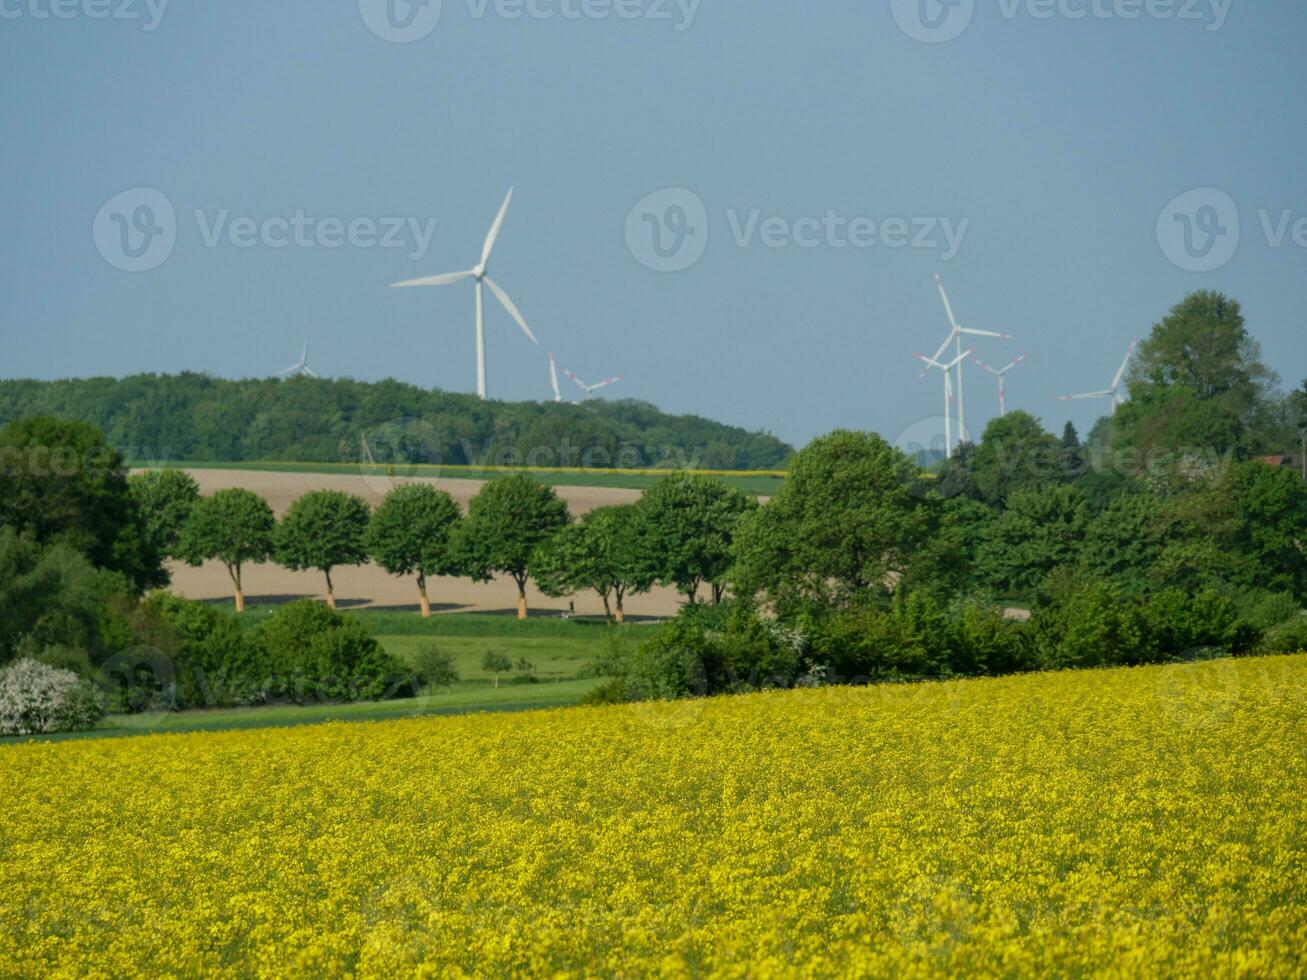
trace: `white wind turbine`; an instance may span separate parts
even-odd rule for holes
[[[1000,412],[1000,416],[1006,416],[1006,378],[1007,374],[1022,363],[1026,359],[1024,354],[1002,369],[997,369],[978,359],[973,357],[974,363],[998,379],[998,392]]]
[[[309,342],[306,338],[300,359],[296,363],[274,375],[276,377],[306,376],[314,378],[319,377],[308,365],[308,360]]]
[[[480,260],[474,268],[467,271],[450,273],[405,281],[393,284],[394,288],[447,285],[470,278],[475,279],[476,314],[477,394],[484,401],[487,397],[486,351],[484,321],[483,283],[487,286],[532,342],[538,345],[538,341],[531,331],[519,310],[504,290],[487,275],[487,266],[514,191],[511,187],[485,239]]]
[[[1131,343],[1125,358],[1114,378],[1111,387],[1107,390],[1074,395],[1061,396],[1060,400],[1064,401],[1109,398],[1113,401],[1113,412],[1127,400],[1122,391],[1122,385],[1127,369],[1136,349],[1138,342],[1137,340]]]
[[[587,384],[571,371],[565,369],[564,373],[585,392],[585,400],[588,401],[593,399],[594,392],[615,384],[623,380],[621,376],[609,378],[603,381],[593,385]]]
[[[556,361],[554,354],[550,351],[548,358],[550,369],[550,379],[555,403],[559,403],[563,401],[559,383]]]
[[[938,362],[944,355],[950,343],[955,343],[957,356],[953,362],[957,373],[957,389],[959,441],[966,440],[964,393],[962,365],[965,359],[962,355],[961,341],[963,335],[989,337],[1009,340],[1013,339],[1009,334],[963,327],[958,324],[939,275],[935,274],[936,281],[950,323],[951,331],[930,360]]]
[[[956,359],[946,364],[932,358],[919,353],[913,354],[916,358],[922,361],[927,365],[920,377],[924,378],[932,368],[942,371],[944,382],[945,414],[944,412],[946,452],[946,458],[952,458],[954,447],[951,428],[952,421],[951,417],[953,398],[952,370],[963,360],[974,352],[974,348],[970,348],[965,351],[959,353]]]

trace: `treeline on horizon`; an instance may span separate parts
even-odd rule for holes
[[[502,466],[764,470],[783,468],[794,449],[774,436],[688,415],[672,416],[645,402],[596,400],[580,404],[544,402],[484,402],[471,395],[424,389],[390,379],[377,382],[314,378],[230,380],[189,372],[49,381],[0,380],[0,425],[23,417],[42,416],[89,422],[135,467],[175,462],[358,462],[366,452],[378,463]]]

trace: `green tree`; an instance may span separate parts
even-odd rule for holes
[[[710,477],[679,473],[660,478],[651,485],[637,505],[648,532],[649,552],[656,562],[657,581],[673,586],[693,605],[701,586],[706,583],[711,586],[713,602],[721,602],[726,586],[726,578],[733,559],[733,540],[742,518],[758,508],[756,500]]]
[[[487,650],[483,656],[481,664],[483,671],[493,675],[495,688],[499,687],[499,675],[513,670],[513,662],[509,656],[501,652],[493,650]]]
[[[1009,498],[1007,508],[984,531],[977,559],[977,573],[983,583],[1002,595],[1020,597],[1029,596],[1039,583],[1054,569],[1075,565],[1084,538],[1088,517],[1083,497],[1072,487],[1062,483],[1018,491]]]
[[[525,620],[528,612],[526,587],[530,577],[530,561],[537,547],[571,521],[566,505],[553,489],[524,474],[490,480],[470,502],[468,517],[459,534],[459,551],[463,567],[476,577],[487,578],[492,571],[510,576],[518,588],[517,610],[519,619]]]
[[[1103,509],[1086,523],[1084,540],[1079,552],[1079,560],[1084,569],[1096,578],[1111,582],[1124,591],[1134,594],[1146,592],[1156,584],[1155,567],[1165,548],[1168,534],[1168,523],[1164,511],[1164,504],[1151,494],[1133,492],[1118,495],[1110,500]]]
[[[546,595],[557,597],[591,589],[602,597],[606,615],[620,623],[625,619],[624,603],[627,596],[646,592],[653,586],[658,571],[651,545],[651,531],[643,511],[634,504],[599,508],[586,514],[581,522],[564,527],[537,548],[531,559],[532,576]]]
[[[88,423],[37,417],[12,422],[0,430],[0,524],[31,536],[40,546],[62,541],[87,557],[94,566],[122,574],[131,588],[138,592],[167,584],[161,556],[151,547],[129,491],[123,457],[107,443],[103,434]]]
[[[433,645],[427,645],[417,650],[412,659],[412,664],[415,673],[425,689],[429,691],[436,687],[444,687],[447,691],[452,689],[452,685],[460,679],[452,654]]]
[[[1297,437],[1297,451],[1299,455],[1299,466],[1302,479],[1307,482],[1307,380],[1304,380],[1300,388],[1294,391],[1289,397],[1289,403],[1291,422]]]
[[[390,491],[371,519],[367,542],[368,551],[374,561],[392,575],[416,576],[422,618],[430,618],[431,610],[427,590],[427,579],[432,576],[456,574],[460,570],[454,546],[455,535],[462,519],[458,506],[449,494],[430,485],[414,483],[399,486]]]
[[[1038,419],[1024,411],[1015,411],[990,421],[976,450],[973,464],[974,482],[983,500],[994,506],[1001,506],[1015,493],[1061,481],[1064,477],[1061,445],[1056,437],[1044,430]]]
[[[1061,470],[1064,477],[1068,479],[1076,479],[1086,474],[1087,470],[1087,460],[1077,431],[1073,423],[1069,421],[1065,425],[1060,444],[1060,454]]]
[[[210,559],[222,562],[233,582],[236,612],[244,612],[245,604],[242,583],[242,569],[245,564],[262,562],[271,558],[276,521],[272,511],[264,499],[246,489],[233,488],[219,491],[211,496],[202,498],[195,504],[179,538],[178,551],[183,560],[195,567]]]
[[[94,656],[97,650],[104,605],[104,584],[102,577],[82,554],[68,544],[61,542],[42,548],[31,535],[20,535],[11,528],[0,526],[0,665],[18,656],[35,656],[48,647],[67,646]]]
[[[738,594],[748,596],[763,593],[777,610],[803,604],[836,605],[862,602],[866,597],[887,597],[939,525],[939,502],[921,491],[917,466],[877,434],[838,431],[814,441],[792,460],[786,480],[775,498],[741,522],[735,542],[737,560],[730,576]]]
[[[143,472],[129,477],[127,485],[139,511],[146,541],[156,553],[165,558],[176,558],[181,532],[195,504],[200,498],[199,488],[194,479],[183,470],[163,469]]]
[[[1141,345],[1129,377],[1130,402],[1123,406],[1112,422],[1113,450],[1132,449],[1144,460],[1200,453],[1222,457],[1232,454],[1238,457],[1279,447],[1264,445],[1275,375],[1262,363],[1260,346],[1248,331],[1239,303],[1217,292],[1200,291],[1190,294],[1155,325],[1148,339]]]
[[[363,564],[368,560],[367,544],[370,510],[366,502],[359,497],[338,491],[314,491],[301,496],[291,506],[280,522],[274,537],[274,554],[279,563],[292,570],[316,569],[324,573],[328,608],[336,609],[332,572],[335,567]]]

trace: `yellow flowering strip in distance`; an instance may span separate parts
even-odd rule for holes
[[[1307,945],[1307,656],[869,688],[824,688],[695,701],[211,733],[0,745],[0,975],[319,975],[926,976],[1302,976]]]

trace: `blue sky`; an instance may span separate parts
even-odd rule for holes
[[[933,351],[947,328],[932,276],[941,273],[962,322],[1015,334],[1015,342],[981,341],[978,354],[994,364],[1029,355],[1010,380],[1009,405],[1088,429],[1097,406],[1059,403],[1056,395],[1105,387],[1128,345],[1190,289],[1219,288],[1239,299],[1271,365],[1292,383],[1307,375],[1306,5],[1291,0],[958,0],[953,8],[918,0],[832,0],[819,4],[700,0],[445,0],[439,11],[371,0],[199,3],[176,0],[54,0],[0,0],[0,125],[2,376],[42,378],[195,369],[232,377],[269,374],[293,362],[307,333],[319,373],[474,389],[472,286],[391,291],[392,281],[470,267],[508,186],[517,188],[491,267],[542,341],[535,349],[497,305],[488,309],[490,394],[512,400],[548,397],[547,350],[586,379],[625,374],[618,393],[805,441],[835,427],[871,428],[893,438],[941,413],[940,380],[919,381],[913,351]],[[975,370],[967,374],[968,428],[978,431],[998,407],[993,382]],[[162,196],[175,214],[175,241],[139,210],[139,187]],[[116,243],[155,244],[138,273]],[[1176,250],[1189,221],[1188,256]]]

